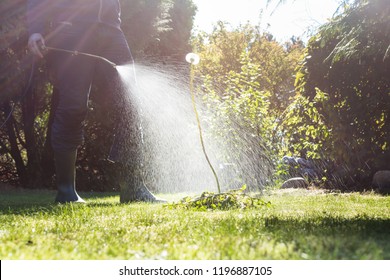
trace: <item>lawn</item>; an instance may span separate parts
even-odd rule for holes
[[[51,203],[56,193],[49,191],[6,190],[0,193],[0,259],[75,259],[79,260],[122,259],[212,260],[297,259],[321,260],[360,259],[390,259],[390,196],[382,196],[372,193],[328,193],[318,190],[286,190],[270,191],[262,198],[266,201],[270,201],[272,206],[249,210],[209,211],[199,211],[167,208],[162,205],[153,205],[140,203],[126,204],[119,204],[119,195],[114,193],[90,193],[81,195],[88,201],[88,205],[58,205]],[[171,201],[176,201],[188,194],[159,195]]]

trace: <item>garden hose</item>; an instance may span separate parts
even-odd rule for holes
[[[193,107],[198,127],[199,133],[200,142],[201,144],[203,153],[213,174],[216,181],[217,186],[218,190],[218,193],[221,193],[220,185],[218,177],[216,172],[208,156],[205,146],[203,138],[203,134],[201,125],[198,112],[196,105],[194,89],[193,81],[194,79],[194,67],[199,61],[199,56],[195,54],[192,53],[188,53],[186,57],[187,62],[191,64],[190,77],[190,89]]]

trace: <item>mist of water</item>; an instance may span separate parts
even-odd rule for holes
[[[136,64],[134,68],[128,65],[116,67],[127,90],[129,101],[135,103],[141,117],[143,138],[144,175],[146,184],[154,191],[163,192],[199,192],[207,190],[217,192],[217,187],[213,175],[202,151],[196,120],[192,105],[189,84],[190,74],[189,65],[174,66],[143,64]],[[240,135],[239,143],[227,141],[226,134],[218,137],[214,134],[207,121],[213,114],[212,109],[206,109],[201,102],[197,102],[203,131],[206,151],[219,177],[222,190],[240,187],[244,184],[250,184],[260,188],[265,184],[270,171],[270,165],[261,158],[257,149],[259,141],[237,129],[235,134]]]

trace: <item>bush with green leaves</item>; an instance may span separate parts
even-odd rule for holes
[[[390,47],[389,43],[390,37],[390,7],[387,0],[357,0],[342,13],[320,28],[319,32],[311,39],[306,50],[306,55],[298,70],[296,85],[301,95],[296,98],[295,103],[305,100],[306,104],[298,113],[291,116],[289,122],[294,124],[294,119],[301,118],[307,129],[301,130],[295,129],[295,138],[290,142],[293,149],[301,150],[303,144],[308,156],[319,156],[331,160],[336,166],[332,177],[336,179],[336,186],[347,189],[369,187],[372,176],[377,170],[388,169],[388,163],[390,159],[390,122],[389,118],[390,102]],[[298,121],[292,128],[298,128]],[[308,127],[309,123],[313,123],[313,128]],[[313,112],[319,117],[314,118]],[[318,99],[320,93],[322,97]]]
[[[294,94],[294,70],[298,63],[302,48],[302,43],[298,39],[285,44],[281,44],[275,41],[270,34],[261,34],[255,27],[248,25],[229,31],[223,23],[219,23],[213,33],[203,38],[204,34],[197,37],[193,46],[198,49],[201,57],[201,63],[197,65],[195,73],[198,77],[198,89],[208,110],[211,114],[203,116],[212,134],[226,146],[228,153],[224,155],[224,161],[235,164],[236,172],[241,175],[240,184],[247,184],[248,188],[252,190],[263,188],[271,183],[275,174],[275,168],[287,149],[280,133],[280,116],[288,105],[290,99]]]

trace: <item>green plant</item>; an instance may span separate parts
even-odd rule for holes
[[[221,193],[216,194],[212,192],[203,192],[200,196],[192,197],[188,196],[180,200],[179,202],[167,204],[165,207],[172,209],[193,209],[202,211],[211,210],[222,210],[245,209],[262,208],[271,206],[271,202],[266,202],[260,198],[251,196],[245,193],[246,186],[245,184],[242,188]]]
[[[336,164],[335,171],[340,173],[332,178],[338,178],[334,185],[341,189],[364,189],[371,181],[373,174],[378,170],[387,168],[390,157],[389,133],[390,83],[390,70],[389,43],[390,35],[388,27],[390,22],[390,7],[387,0],[357,0],[340,14],[319,29],[318,33],[309,42],[306,50],[306,54],[298,70],[296,77],[296,86],[301,95],[301,103],[306,110],[294,115],[307,129],[298,133],[296,139],[290,142],[293,149],[297,149],[306,144],[306,155],[320,155],[326,157]],[[297,121],[297,125],[290,125],[290,131],[299,131],[301,127]]]

